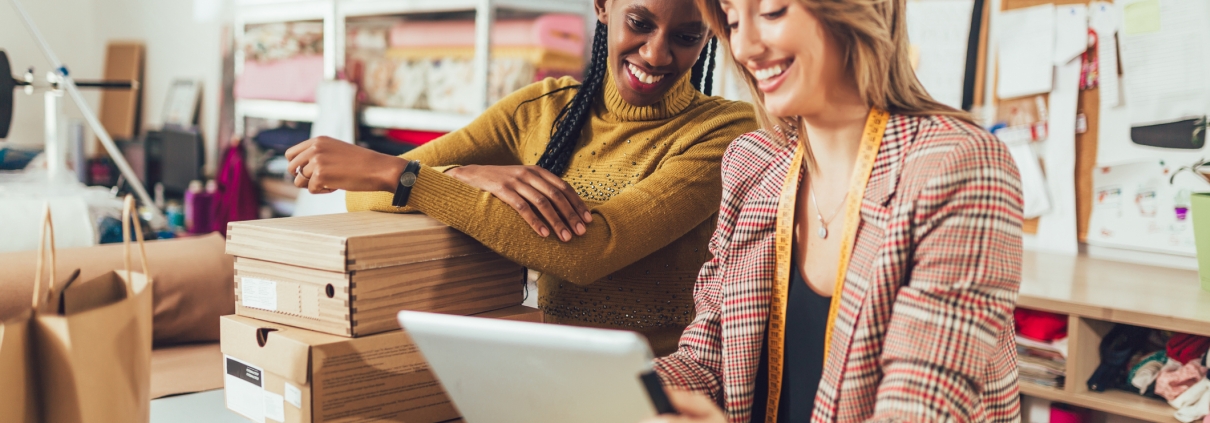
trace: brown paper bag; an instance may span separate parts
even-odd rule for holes
[[[32,310],[23,313],[4,322],[0,322],[0,411],[6,420],[11,418],[13,422],[26,423],[35,423],[39,420],[36,386],[33,372],[31,372],[31,363],[32,343],[29,336],[30,321],[32,314]]]
[[[5,417],[11,419],[15,422],[36,423],[40,421],[36,364],[33,357],[35,344],[30,331],[35,314],[35,310],[41,303],[37,289],[42,278],[43,264],[40,259],[35,270],[34,292],[30,307],[0,323],[0,407]],[[50,277],[54,278],[54,241],[53,228],[50,221],[50,210],[48,205],[44,211],[44,220],[41,230],[37,255],[41,258],[48,246],[52,253],[50,263]]]
[[[123,212],[123,237],[125,248],[125,271],[113,271],[87,281],[69,280],[63,287],[55,288],[53,244],[51,251],[51,285],[36,307],[30,328],[39,394],[40,413],[45,423],[73,423],[84,422],[109,423],[148,422],[150,417],[150,359],[152,347],[152,288],[140,224],[132,219],[134,200],[128,195]],[[143,273],[131,272],[129,221],[133,221],[141,256]],[[44,219],[53,236],[49,210]],[[40,249],[39,262],[44,260]]]

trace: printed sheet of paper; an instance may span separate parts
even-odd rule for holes
[[[1122,15],[1121,52],[1125,90],[1125,100],[1130,112],[1130,123],[1134,126],[1143,126],[1205,116],[1210,102],[1210,79],[1204,76],[1210,64],[1206,46],[1210,44],[1210,26],[1206,23],[1210,16],[1210,4],[1204,0],[1135,0],[1122,4],[1120,11]]]
[[[1088,8],[1084,5],[1062,5],[1055,8],[1055,35],[1054,64],[1060,66],[1078,57],[1088,49]]]
[[[997,96],[1002,99],[1007,99],[1050,92],[1052,89],[1054,74],[1055,22],[1055,7],[1052,3],[1038,6],[1002,12],[996,22],[999,47]]]
[[[920,51],[920,62],[915,74],[932,97],[949,106],[956,108],[961,108],[964,84],[967,51],[974,1],[970,0],[912,0],[907,3],[906,12],[909,41]]]
[[[1191,218],[1189,214],[1189,193],[1209,189],[1206,183],[1190,173],[1180,174],[1170,185],[1169,178],[1180,164],[1169,161],[1153,159],[1144,161],[1101,168],[1094,172],[1093,200],[1087,242],[1092,245],[1192,256],[1196,255]]]
[[[1019,142],[1009,145],[1009,150],[1018,168],[1021,180],[1023,196],[1023,212],[1026,219],[1038,217],[1048,212],[1051,208],[1047,183],[1037,156],[1029,142]]]
[[[1078,254],[1078,244],[1075,183],[1075,162],[1076,156],[1075,139],[1076,119],[1081,61],[1074,60],[1059,67],[1056,73],[1054,88],[1049,97],[1049,136],[1044,143],[1044,158],[1048,189],[1051,196],[1051,210],[1040,217],[1034,250],[1073,255]]]
[[[1100,102],[1103,108],[1121,105],[1121,98],[1120,79],[1118,73],[1118,54],[1116,36],[1119,25],[1117,9],[1112,3],[1104,2],[1092,2],[1089,7],[1088,20],[1089,29],[1096,33],[1097,41],[1096,51],[1098,59],[1098,87],[1100,91]]]

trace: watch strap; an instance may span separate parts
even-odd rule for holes
[[[408,162],[400,176],[395,193],[392,200],[393,207],[405,207],[410,197],[411,190],[417,179],[421,165],[416,159]]]

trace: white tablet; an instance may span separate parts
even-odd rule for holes
[[[465,420],[470,423],[590,422],[631,423],[655,415],[658,409],[667,410],[667,399],[651,369],[652,353],[646,340],[639,333],[418,312],[402,311],[397,315],[401,325],[418,347]]]

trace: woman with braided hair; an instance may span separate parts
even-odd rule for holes
[[[538,303],[547,322],[633,330],[646,334],[656,354],[671,353],[682,330],[693,318],[692,288],[698,271],[709,257],[707,244],[715,225],[721,189],[720,159],[732,139],[758,127],[751,105],[708,96],[714,64],[709,29],[691,0],[593,0],[598,18],[590,63],[580,84],[570,78],[544,80],[522,89],[496,103],[469,125],[399,157],[380,154],[343,142],[322,137],[307,141],[287,151],[296,185],[317,193],[345,189],[349,211],[422,212],[471,236],[508,259],[541,272]]]

